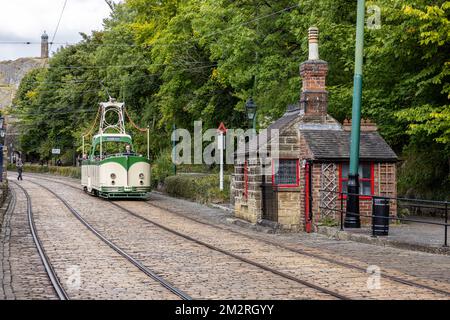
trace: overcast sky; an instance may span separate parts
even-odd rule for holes
[[[0,60],[13,60],[22,57],[36,57],[40,56],[40,45],[35,44],[27,45],[9,45],[1,44],[2,41],[27,41],[40,42],[40,37],[45,29],[49,37],[50,42],[52,38],[65,0],[0,0]],[[68,0],[58,31],[55,38],[54,42],[67,42],[71,43],[80,41],[79,32],[90,33],[91,30],[101,30],[103,19],[109,16],[110,9],[104,0]],[[52,52],[58,47],[53,46]]]

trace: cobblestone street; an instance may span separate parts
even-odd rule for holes
[[[81,215],[85,221],[112,243],[169,283],[194,299],[435,299],[450,299],[450,256],[432,254],[330,239],[318,234],[293,233],[275,234],[260,232],[228,223],[229,216],[225,211],[153,193],[149,201],[107,201],[87,195],[82,190],[77,180],[47,175],[27,174],[20,184],[30,194],[36,227],[44,249],[62,285],[71,299],[180,299],[176,295],[132,264],[82,224],[60,199],[36,183],[49,188]],[[6,214],[2,225],[0,253],[1,257],[0,266],[2,273],[0,292],[0,299],[53,299],[57,298],[38,255],[28,228],[26,196],[14,183],[9,183],[17,201]]]

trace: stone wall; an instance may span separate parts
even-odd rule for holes
[[[272,175],[263,175],[262,165],[259,159],[253,158],[249,159],[247,155],[247,180],[248,192],[245,196],[245,177],[244,170],[245,164],[236,163],[232,184],[233,188],[231,192],[234,196],[235,216],[253,223],[256,223],[263,218],[262,189],[262,183],[272,185]],[[301,224],[300,213],[300,200],[301,192],[300,188],[290,189],[279,188],[276,193],[278,205],[278,221],[275,222],[282,224],[285,229],[297,230]],[[281,131],[279,138],[279,158],[298,159],[300,154],[299,135],[297,128],[299,123],[295,121]],[[271,155],[271,145],[268,143],[267,148],[269,159]],[[294,195],[286,191],[294,191]]]
[[[256,223],[262,219],[262,191],[261,186],[263,179],[261,172],[261,162],[256,158],[248,159],[247,157],[246,164],[236,164],[235,168],[233,185],[234,189],[232,192],[235,196],[235,216],[250,222]],[[244,173],[246,167],[247,174]]]

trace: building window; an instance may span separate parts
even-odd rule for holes
[[[244,167],[244,194],[243,194],[245,199],[248,199],[248,162],[249,161],[245,160]]]
[[[274,159],[272,167],[273,171],[272,178],[272,185],[280,187],[299,187],[299,159],[280,159],[275,161]]]
[[[361,163],[359,166],[359,176],[360,194],[369,196],[363,198],[370,198],[370,196],[374,194],[374,167],[373,163]],[[344,163],[339,165],[339,191],[345,193],[347,192],[349,165],[348,163]]]

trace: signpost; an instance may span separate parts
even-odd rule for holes
[[[223,190],[224,173],[223,172],[223,152],[225,147],[224,138],[224,134],[226,134],[227,129],[223,123],[224,122],[221,122],[218,129],[218,148],[220,152],[220,190]]]
[[[52,151],[52,155],[60,155],[61,151],[61,149],[57,148],[53,148]],[[56,165],[56,157],[52,160],[54,161],[54,165]]]

